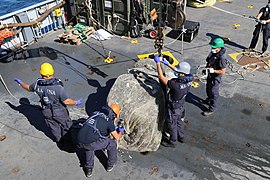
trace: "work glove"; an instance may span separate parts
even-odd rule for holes
[[[263,20],[262,19],[261,24],[266,24],[266,22],[267,21]]]
[[[166,65],[167,66],[170,64],[164,57],[162,63]]]
[[[80,106],[83,102],[82,100],[84,99],[81,98],[76,101],[76,106]]]
[[[122,132],[120,133],[125,134],[125,130],[123,126],[122,127],[116,126],[115,127],[115,128],[117,132]]]
[[[157,63],[161,62],[160,61],[160,57],[157,55],[155,56],[154,57],[154,61]]]
[[[22,81],[23,80],[18,79],[20,78],[15,78],[14,81],[18,83],[20,85]]]
[[[212,68],[207,68],[202,70],[202,75],[206,75],[209,74],[214,73],[214,69]]]
[[[208,68],[208,72],[210,73],[214,73],[214,69],[212,68]]]

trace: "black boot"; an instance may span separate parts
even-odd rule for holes
[[[83,169],[86,176],[87,177],[91,177],[92,175],[92,168],[85,168]]]

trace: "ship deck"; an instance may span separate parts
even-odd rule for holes
[[[40,63],[49,62],[55,67],[55,76],[63,81],[66,91],[70,97],[77,99],[82,97],[85,103],[82,107],[69,107],[72,119],[85,118],[97,106],[105,102],[109,90],[116,78],[120,75],[126,73],[128,68],[132,67],[137,60],[137,55],[147,53],[155,52],[153,40],[145,38],[138,38],[138,44],[131,44],[129,40],[122,39],[118,36],[101,43],[91,38],[79,46],[74,46],[58,43],[53,40],[63,31],[56,31],[47,35],[36,43],[27,48],[31,55],[28,59],[15,60],[9,63],[0,63],[0,73],[4,81],[0,86],[0,102],[1,106],[0,115],[0,135],[5,135],[6,139],[0,142],[0,169],[1,179],[28,179],[61,179],[72,180],[85,178],[76,154],[62,151],[47,136],[46,129],[41,112],[35,106],[29,106],[19,103],[20,99],[24,101],[29,100],[31,104],[36,105],[40,104],[37,95],[25,91],[14,82],[14,78],[18,77],[27,83],[33,83],[39,76]],[[186,107],[187,113],[186,117],[189,123],[185,130],[186,142],[178,145],[175,149],[160,146],[157,152],[142,153],[119,150],[117,164],[112,172],[107,172],[98,158],[95,158],[95,167],[91,179],[189,179],[270,179],[270,146],[269,139],[270,135],[269,94],[269,71],[260,72],[255,71],[244,75],[244,79],[238,74],[224,76],[220,94],[220,102],[217,112],[209,117],[205,117],[200,114],[205,108],[198,103],[198,99],[206,97],[204,84],[200,83],[199,88],[192,88],[187,100]],[[184,51],[180,55],[181,45],[180,41],[170,44],[174,40],[166,37],[164,51],[168,50],[180,61],[185,60],[191,64],[193,74],[198,66],[205,64],[205,59],[210,51],[209,43],[212,37],[219,36],[231,38],[225,45],[228,54],[241,51],[249,45],[254,27],[255,21],[228,14],[209,7],[200,9],[187,8],[187,19],[193,21],[200,22],[199,35],[190,43],[184,42]],[[241,14],[255,15],[267,2],[247,0],[245,1],[235,0],[231,3],[216,2],[217,7]],[[115,58],[114,62],[108,64],[103,61],[110,51]],[[227,57],[233,66],[239,67],[233,59]],[[233,28],[234,23],[239,23],[241,27]],[[254,9],[246,8],[253,3]],[[260,49],[262,42],[260,41],[257,48]],[[10,90],[11,94],[7,91],[6,87]]]

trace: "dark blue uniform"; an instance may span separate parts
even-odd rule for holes
[[[168,123],[168,131],[170,135],[170,144],[176,144],[178,140],[179,141],[184,138],[184,122],[183,124],[182,118],[184,118],[185,114],[185,109],[184,105],[186,96],[190,89],[193,80],[193,76],[191,75],[186,75],[188,76],[177,77],[179,78],[174,78],[168,81],[169,92],[168,97],[168,112],[169,116]]]
[[[258,23],[255,27],[255,29],[253,33],[253,37],[250,45],[249,48],[254,49],[256,46],[259,36],[259,35],[262,30],[263,34],[263,41],[262,52],[265,52],[267,49],[268,45],[269,31],[270,25],[269,23],[265,24]],[[270,9],[267,7],[262,7],[259,13],[263,13],[263,14],[260,19],[261,20],[266,20],[270,19]]]
[[[217,101],[219,97],[219,90],[220,84],[222,80],[221,79],[222,75],[221,74],[209,73],[207,79],[206,88],[207,100],[209,103],[209,110],[212,112],[216,111]],[[217,53],[213,53],[211,52],[208,56],[206,60],[207,62],[207,68],[212,68],[215,70],[221,70],[225,68],[226,68],[227,62],[225,54],[226,50],[227,49],[223,48]]]
[[[80,160],[81,166],[87,169],[92,169],[94,166],[94,151],[106,149],[107,151],[108,156],[107,167],[112,166],[111,167],[116,163],[117,159],[117,145],[116,140],[110,138],[109,136],[111,132],[115,131],[115,126],[113,122],[114,118],[114,114],[111,109],[108,115],[100,112],[94,112],[92,118],[84,123],[82,127],[78,132],[76,140],[77,145],[77,149],[76,152]],[[91,125],[94,122],[92,121],[96,121],[96,128],[99,132],[98,134],[96,131]]]
[[[72,125],[72,122],[69,116],[69,113],[67,109],[65,104],[61,103],[64,101],[68,98],[65,92],[64,93],[64,88],[62,82],[58,79],[54,78],[49,80],[45,80],[40,78],[34,83],[30,85],[30,91],[36,92],[39,95],[42,107],[42,112],[44,116],[46,122],[52,133],[55,137],[55,142],[59,142],[63,136],[67,133],[69,129]]]

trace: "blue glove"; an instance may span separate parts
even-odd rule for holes
[[[84,99],[81,98],[77,100],[76,106],[78,106],[82,104],[83,103],[82,100]]]
[[[122,127],[116,126],[115,128],[117,132],[122,132],[120,133],[125,134],[125,130],[124,127]]]
[[[164,57],[162,63],[163,61],[163,65],[164,64],[167,66],[170,64]]]
[[[157,63],[161,62],[160,61],[160,57],[157,55],[155,56],[154,57],[154,61]]]
[[[20,85],[22,81],[23,80],[18,79],[20,78],[15,78],[14,81],[18,83]]]

